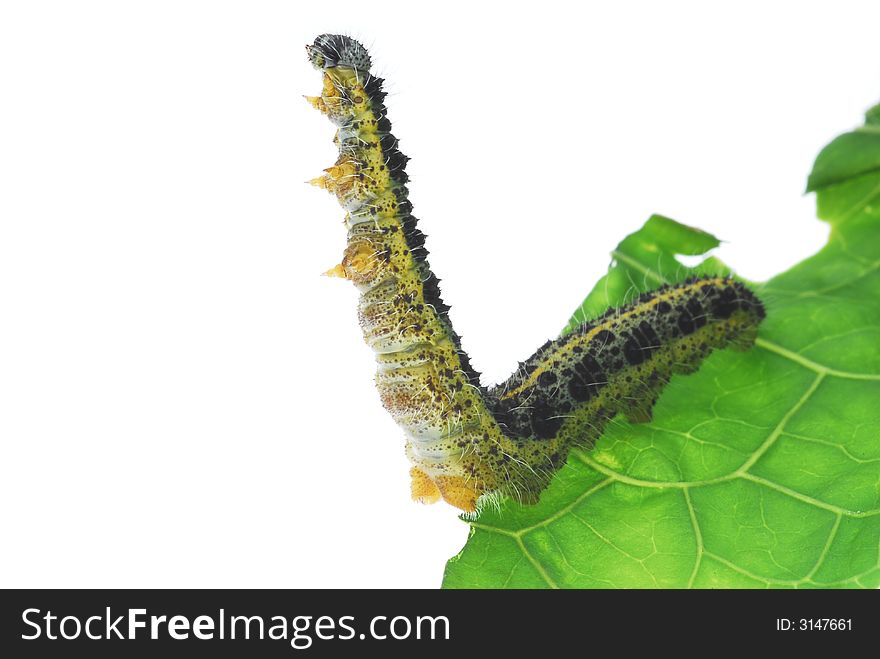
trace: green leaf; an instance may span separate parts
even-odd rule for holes
[[[720,242],[717,238],[701,230],[683,225],[661,215],[653,215],[640,230],[626,237],[612,253],[613,261],[608,273],[597,284],[563,330],[563,335],[585,322],[602,314],[605,310],[623,300],[633,290],[632,271],[641,280],[642,290],[649,290],[665,283],[667,274],[681,272],[682,266],[675,258],[675,254],[690,255],[700,255],[718,246]],[[639,264],[649,264],[646,269]]]
[[[836,138],[821,151],[808,178],[807,191],[816,191],[870,173],[880,173],[880,103],[867,112],[864,126]]]
[[[866,587],[880,587],[880,198],[880,106],[869,110],[866,127],[837,138],[819,154],[807,188],[817,191],[818,216],[833,225],[829,243],[819,253],[755,289],[769,310],[755,348],[742,354],[727,350],[714,353],[693,376],[675,376],[656,404],[652,423],[633,425],[618,417],[591,451],[575,451],[534,507],[507,501],[497,510],[485,510],[475,522],[464,550],[447,564],[444,587]],[[691,270],[674,258],[677,254],[701,254],[719,244],[715,237],[656,215],[615,249],[612,265],[572,318],[568,329],[637,293],[692,273],[726,271],[723,265],[710,258]]]

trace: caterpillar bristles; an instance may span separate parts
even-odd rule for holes
[[[729,346],[742,350],[753,344],[765,312],[761,301],[743,284],[726,277],[700,277],[661,287],[585,323],[557,341],[548,341],[505,382],[489,389],[483,387],[451,323],[425,248],[425,238],[412,214],[405,169],[408,158],[399,151],[384,104],[383,81],[369,72],[371,59],[364,46],[348,36],[325,34],[306,47],[310,62],[323,73],[322,96],[305,98],[339,128],[334,139],[340,154],[337,162],[310,183],[334,193],[346,213],[348,241],[341,263],[323,274],[350,280],[361,292],[357,313],[366,343],[374,350],[378,364],[376,381],[382,403],[405,432],[413,499],[429,504],[442,499],[473,517],[483,505],[499,506],[503,495],[532,505],[574,448],[590,448],[619,413],[636,423],[648,422],[659,393],[674,374],[692,373],[713,349]]]

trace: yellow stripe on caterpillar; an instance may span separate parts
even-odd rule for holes
[[[681,285],[662,288],[643,297],[642,304],[622,308],[617,310],[602,322],[589,326],[589,330],[580,329],[577,333],[578,341],[563,341],[553,361],[570,358],[575,350],[593,341],[600,332],[607,332],[619,325],[626,325],[629,320],[634,317],[638,318],[653,312],[660,314],[674,312],[673,305],[680,305],[681,301],[691,299],[701,291],[709,287],[737,286],[732,280],[719,277],[696,279]],[[552,369],[552,361],[547,361],[534,368],[527,379],[517,387],[502,394],[502,399],[511,398],[521,393],[526,389],[534,386],[542,375]],[[684,308],[679,313],[690,313]]]
[[[488,392],[489,406],[508,434],[526,438],[566,437],[572,445],[589,446],[600,436],[606,422],[619,412],[636,422],[647,421],[659,392],[673,374],[692,372],[713,349],[737,343],[743,345],[754,341],[754,330],[764,317],[763,305],[744,285],[729,278],[710,277],[693,279],[644,294],[631,304],[608,312],[598,319],[583,325],[568,335],[543,346],[505,383]]]

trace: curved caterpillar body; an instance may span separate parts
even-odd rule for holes
[[[376,382],[383,404],[406,434],[406,452],[412,463],[412,497],[425,503],[442,499],[468,513],[492,495],[505,494],[532,504],[575,446],[591,447],[608,421],[621,411],[634,421],[647,421],[657,395],[673,373],[692,372],[714,347],[750,345],[764,313],[763,305],[745,286],[727,278],[701,278],[658,289],[542,347],[505,383],[488,390],[483,387],[449,321],[448,308],[440,298],[438,281],[428,265],[425,237],[416,226],[408,196],[405,156],[401,155],[386,115],[381,79],[369,74],[370,56],[360,43],[343,35],[321,35],[306,49],[311,63],[324,73],[322,95],[306,99],[337,125],[338,160],[313,182],[335,194],[346,212],[348,242],[341,263],[326,273],[351,280],[361,292],[358,313],[366,343],[374,350],[378,364]]]

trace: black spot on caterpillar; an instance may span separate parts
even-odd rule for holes
[[[312,183],[335,194],[346,212],[348,239],[341,263],[326,273],[351,280],[360,289],[359,318],[366,343],[374,350],[378,364],[377,385],[383,404],[404,431],[411,468],[413,498],[430,503],[441,499],[469,513],[493,496],[508,495],[524,503],[534,503],[574,446],[591,447],[609,420],[621,412],[634,422],[648,421],[657,396],[673,374],[692,372],[714,348],[751,346],[764,313],[763,305],[744,285],[729,278],[703,277],[663,287],[585,324],[559,340],[548,342],[523,364],[507,382],[486,390],[451,325],[448,308],[440,298],[439,281],[429,266],[424,234],[418,229],[407,190],[406,157],[400,151],[388,120],[381,80],[370,73],[370,56],[360,43],[343,35],[322,35],[306,47],[310,62],[323,73],[322,96],[306,98],[337,125],[338,160]]]

